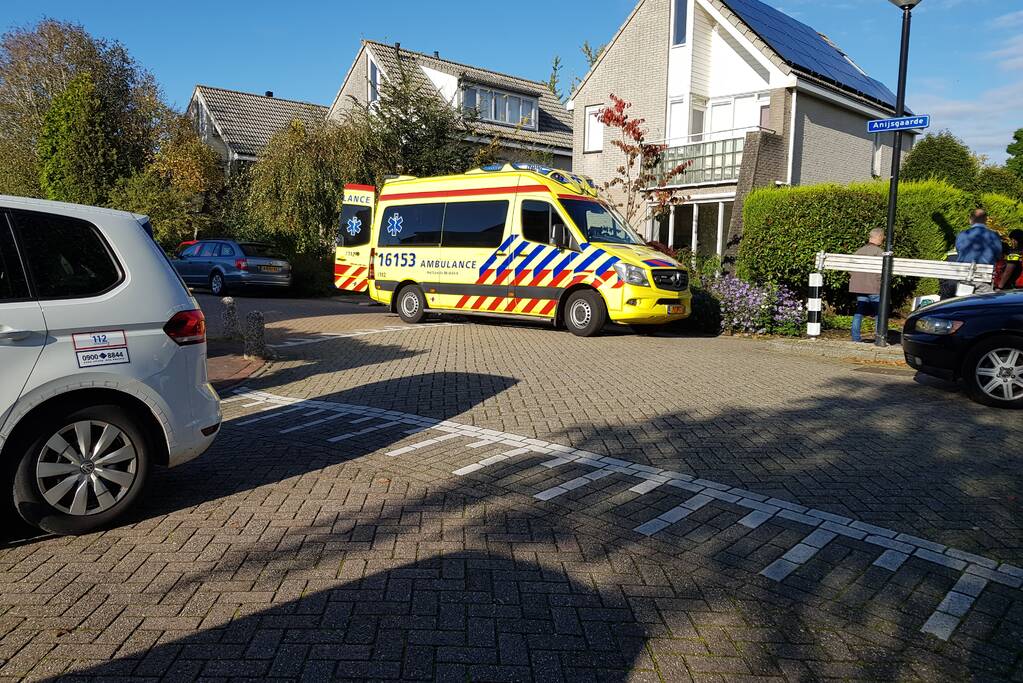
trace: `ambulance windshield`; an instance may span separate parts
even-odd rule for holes
[[[646,242],[631,228],[620,214],[612,208],[595,200],[583,199],[561,198],[561,202],[571,218],[588,242],[618,244],[641,245]]]

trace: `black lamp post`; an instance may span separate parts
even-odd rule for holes
[[[893,259],[894,224],[895,224],[902,149],[902,130],[895,130],[894,137],[892,167],[888,205],[885,250],[883,256],[881,285],[875,344],[880,347],[887,346],[887,340]],[[905,97],[911,21],[911,11],[923,0],[888,0],[903,10],[903,16],[897,96],[895,117],[905,116]]]

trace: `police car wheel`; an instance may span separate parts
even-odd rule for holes
[[[116,405],[97,405],[78,409],[67,407],[48,412],[35,421],[16,451],[20,456],[13,477],[13,500],[16,511],[26,522],[47,532],[64,535],[83,534],[108,525],[133,505],[142,494],[148,477],[152,447],[136,416]]]
[[[602,330],[607,319],[607,311],[601,296],[593,291],[580,291],[570,295],[565,304],[563,316],[563,321],[567,329],[575,335],[585,337],[594,336]]]
[[[407,323],[420,323],[426,316],[426,304],[424,295],[418,286],[413,285],[409,285],[400,290],[397,297],[396,310],[401,320]]]
[[[972,399],[988,406],[1017,409],[1023,409],[1023,338],[1005,335],[985,339],[973,347],[968,353],[963,367],[962,376],[965,389]]]

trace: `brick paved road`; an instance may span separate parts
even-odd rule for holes
[[[286,319],[286,302],[242,301],[283,311],[267,317],[282,358],[228,397],[225,427],[214,448],[199,461],[155,476],[147,502],[120,528],[76,539],[18,539],[0,553],[0,676],[91,678],[373,678],[485,680],[813,680],[829,678],[885,680],[1023,679],[1023,605],[1018,416],[982,409],[949,390],[916,383],[910,374],[771,352],[755,341],[610,335],[585,341],[538,326],[481,323],[367,333],[397,324],[383,309],[332,302],[303,302],[300,318]]]

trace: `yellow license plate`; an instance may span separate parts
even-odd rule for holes
[[[263,272],[267,272],[274,273],[280,272],[283,268],[280,266],[263,266],[262,268]]]
[[[680,314],[685,314],[685,309],[684,305],[668,305],[667,308],[667,312],[669,315]]]

